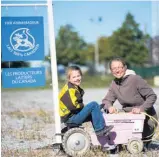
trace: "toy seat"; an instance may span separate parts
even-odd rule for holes
[[[61,133],[64,134],[64,133],[72,128],[80,127],[80,125],[75,123],[66,123],[68,122],[60,124],[62,125],[61,128],[62,128]]]
[[[74,123],[68,123],[66,122],[65,124],[68,129],[76,127],[79,127],[81,125]]]

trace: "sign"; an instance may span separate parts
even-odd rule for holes
[[[2,61],[19,61],[38,60],[43,60],[44,58],[44,34],[43,17],[2,17],[1,26],[1,32],[2,38],[1,36],[2,42]]]
[[[37,68],[6,68],[2,69],[2,87],[5,88],[13,88],[30,87],[34,87],[45,86],[45,68],[43,67],[39,67]]]

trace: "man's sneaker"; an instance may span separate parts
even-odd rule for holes
[[[96,131],[96,135],[98,136],[102,136],[105,135],[105,136],[109,135],[110,131],[112,130],[114,126],[112,125],[108,126],[105,126],[104,129],[100,130],[101,131]]]

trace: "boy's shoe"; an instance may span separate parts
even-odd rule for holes
[[[115,154],[115,152],[117,150],[115,150],[117,146],[118,145],[112,144],[114,145],[111,145],[107,143],[102,147],[102,151],[104,152],[112,150],[111,151],[113,152],[113,149]],[[113,153],[112,153],[112,154],[113,154]]]
[[[100,109],[103,109],[105,105],[106,104],[100,104]]]
[[[96,131],[96,135],[98,136],[102,136],[105,135],[105,136],[109,135],[110,131],[112,130],[114,126],[112,125],[108,125],[110,126],[105,126],[104,129],[100,130],[101,131]]]

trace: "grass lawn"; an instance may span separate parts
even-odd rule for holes
[[[102,88],[109,87],[113,79],[113,76],[111,75],[91,75],[93,76],[89,75],[84,75],[82,79],[82,82],[81,87],[85,89],[86,88]],[[3,92],[4,91],[21,90],[37,90],[35,89],[39,90],[52,89],[52,81],[51,79],[46,81],[46,85],[43,87],[38,87],[30,88],[32,87],[24,88],[10,88],[4,89],[6,88],[1,88]],[[58,85],[60,90],[66,82],[66,78],[62,77],[60,78],[59,76],[58,81]],[[147,81],[149,85],[154,86],[153,82],[153,78],[150,78],[145,80]]]

